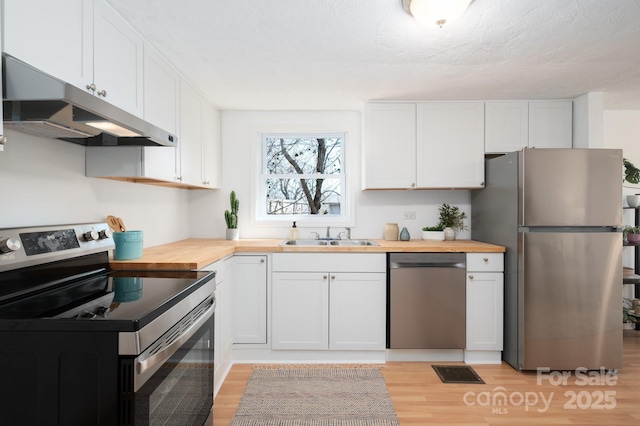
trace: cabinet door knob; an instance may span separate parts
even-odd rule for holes
[[[266,261],[264,259],[260,259],[260,263],[264,263]]]
[[[469,275],[469,279],[472,280],[474,279],[474,276],[473,275]]]
[[[324,279],[326,280],[328,278],[327,275],[324,275],[323,278]]]
[[[331,278],[333,280],[335,280],[335,275],[332,275]]]
[[[97,92],[98,97],[99,96],[106,97],[107,95],[106,89],[105,91],[104,89],[102,90]]]
[[[486,263],[488,263],[489,259],[485,257],[484,259],[483,257],[483,261]]]
[[[86,89],[88,90],[95,91],[96,89],[96,85],[93,83],[86,85]]]

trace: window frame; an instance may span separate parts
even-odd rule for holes
[[[348,132],[308,131],[299,132],[295,131],[271,131],[267,132],[258,132],[259,136],[257,186],[254,218],[257,225],[271,225],[290,226],[294,220],[299,227],[305,226],[309,227],[318,226],[349,226],[351,222],[350,216],[351,206],[351,200],[349,184],[349,168],[347,163],[348,139]],[[341,138],[340,151],[341,174],[287,174],[277,175],[266,173],[267,156],[266,139],[276,137],[299,138]],[[266,185],[267,179],[279,178],[308,179],[315,179],[321,176],[330,179],[338,179],[341,188],[340,199],[340,214],[332,215],[298,215],[294,214],[272,215],[267,215],[266,198]]]

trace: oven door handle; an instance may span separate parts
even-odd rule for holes
[[[136,364],[136,372],[140,375],[157,365],[163,363],[168,359],[187,341],[199,330],[201,326],[213,316],[215,310],[216,302],[214,298],[212,304],[200,315],[198,319],[191,324],[188,328],[183,331],[181,335],[173,340],[167,345],[156,352],[146,353],[140,356]]]

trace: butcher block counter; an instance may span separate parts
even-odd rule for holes
[[[235,241],[220,239],[198,239],[192,238],[144,249],[143,256],[139,259],[123,261],[111,260],[110,264],[111,268],[116,270],[137,269],[162,270],[195,270],[200,269],[216,261],[237,253],[246,252],[272,253],[279,252],[327,252],[364,253],[399,252],[461,252],[470,253],[477,252],[490,253],[500,253],[505,251],[505,247],[471,240],[438,241],[426,240],[396,241],[374,240],[379,246],[282,246],[283,239],[243,239]]]

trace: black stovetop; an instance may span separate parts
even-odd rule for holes
[[[137,331],[197,289],[212,278],[213,273],[192,271],[109,271],[105,261],[106,252],[79,258],[6,273],[0,275],[0,330],[85,330],[108,331]]]

